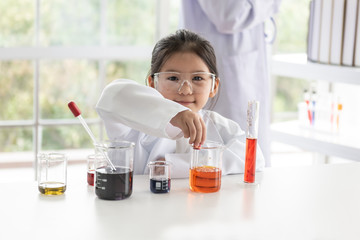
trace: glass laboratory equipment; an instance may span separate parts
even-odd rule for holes
[[[256,153],[258,133],[258,128],[259,106],[259,101],[255,101],[253,100],[248,102],[247,117],[246,143],[245,163],[244,178],[244,182],[247,183],[254,183],[255,181],[256,158]]]
[[[94,186],[95,168],[95,162],[96,158],[98,158],[102,156],[103,155],[90,154],[92,155],[88,155],[87,160],[87,183],[92,186]]]
[[[171,165],[169,162],[158,160],[160,161],[154,161],[149,163],[148,165],[149,169],[150,187],[151,192],[156,193],[167,193],[170,191],[171,185],[171,177],[170,175]]]
[[[207,193],[214,192],[220,190],[221,184],[221,180],[222,170],[221,172],[222,164],[222,156],[224,148],[224,145],[220,143],[208,141],[203,144],[200,148],[193,148],[192,151],[190,170],[190,177],[189,179],[190,189],[195,192]]]
[[[41,193],[47,195],[60,195],[64,193],[66,189],[67,173],[67,155],[60,153],[39,153],[38,156],[38,173],[37,177],[38,183],[38,188]]]
[[[133,167],[134,149],[135,143],[124,141],[106,141],[106,142],[95,145],[96,156],[95,163],[95,193],[100,199],[117,200],[125,199],[131,196],[133,183]]]

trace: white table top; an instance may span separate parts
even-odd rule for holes
[[[216,193],[203,194],[190,192],[187,179],[173,179],[170,194],[152,194],[149,189],[149,181],[147,176],[134,176],[133,194],[129,199],[117,201],[107,201],[96,198],[93,187],[87,185],[85,166],[68,166],[68,188],[63,196],[47,196],[39,194],[36,182],[4,182],[0,184],[2,190],[0,203],[0,239],[120,239],[278,239],[360,239],[360,163],[350,163],[348,164],[325,165],[285,168],[269,168],[257,175],[258,186],[250,186],[242,183],[243,175],[223,176],[221,190]]]

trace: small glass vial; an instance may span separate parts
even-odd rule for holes
[[[160,161],[154,161],[149,163],[148,165],[149,169],[150,187],[151,192],[156,193],[167,193],[170,191],[171,185],[170,168],[170,164],[169,162],[158,160]]]
[[[92,186],[94,186],[95,167],[95,160],[97,156],[96,154],[90,154],[92,155],[88,155],[87,160],[87,183]]]
[[[38,189],[42,194],[49,195],[60,195],[64,193],[66,189],[67,173],[67,155],[60,153],[50,153],[46,154],[41,152],[38,156],[38,173],[37,177],[38,181]]]

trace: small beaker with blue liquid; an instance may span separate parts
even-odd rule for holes
[[[150,187],[151,192],[156,193],[168,193],[170,190],[171,186],[171,182],[170,171],[171,165],[170,163],[165,161],[160,160],[158,161],[153,161],[148,164],[149,169]]]

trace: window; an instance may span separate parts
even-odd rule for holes
[[[106,138],[103,127],[94,107],[104,86],[116,78],[130,78],[144,84],[150,65],[150,59],[153,46],[158,39],[177,28],[179,1],[147,0],[81,0],[73,2],[58,0],[49,1],[33,0],[0,1],[0,9],[6,9],[0,18],[0,108],[0,166],[18,166],[20,162],[29,165],[35,162],[37,153],[41,151],[63,151],[70,152],[69,157],[86,159],[86,154],[90,153],[92,148],[91,141],[77,119],[73,117],[67,106],[68,101],[73,100],[80,106],[83,116],[98,139]]]
[[[290,53],[306,53],[309,10],[310,0],[302,1],[297,1],[285,0],[281,3],[279,12],[276,17],[277,33],[276,40],[273,49],[273,54]],[[308,86],[308,81],[303,79],[291,79],[284,77],[277,76],[273,82],[275,90],[273,101],[273,121],[278,121],[298,118],[297,117],[297,105],[303,98],[303,89]]]

